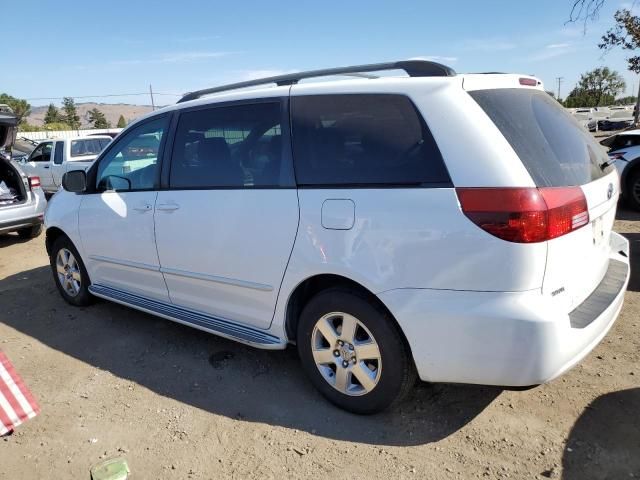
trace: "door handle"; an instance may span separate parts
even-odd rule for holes
[[[151,211],[152,209],[152,205],[150,204],[143,204],[136,207],[134,207],[134,210],[142,212]]]
[[[49,165],[45,165],[44,167],[45,169],[49,169],[51,167]]]
[[[177,210],[181,207],[180,206],[174,203],[168,203],[164,204],[158,204],[156,208],[161,211],[167,211],[169,212]]]

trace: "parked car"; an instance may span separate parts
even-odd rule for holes
[[[595,119],[593,110],[589,108],[590,109],[576,109],[571,112],[572,116],[586,129],[591,132],[596,131],[597,127],[597,120]]]
[[[8,106],[0,104],[0,234],[16,232],[23,238],[31,238],[37,236],[41,233],[46,202],[37,177],[28,177],[21,171],[16,162],[12,160],[12,147],[17,132],[18,120]]]
[[[48,193],[55,193],[61,186],[62,175],[68,171],[89,168],[97,156],[112,140],[110,136],[102,135],[48,140],[42,141],[31,153],[24,163],[23,169],[29,174],[39,177],[44,191]]]
[[[621,130],[629,127],[633,125],[634,121],[633,112],[622,109],[611,112],[608,118],[598,120],[598,129],[604,131]]]
[[[602,340],[620,312],[630,271],[628,240],[612,230],[619,190],[617,173],[602,149],[542,87],[540,80],[526,75],[488,74],[457,75],[447,66],[425,61],[408,61],[292,74],[198,91],[129,125],[104,151],[88,171],[70,171],[63,177],[64,190],[54,196],[46,213],[47,249],[55,282],[63,298],[72,305],[86,305],[100,297],[259,348],[282,349],[295,342],[305,372],[320,392],[336,405],[356,413],[375,413],[399,401],[416,380],[525,387],[550,381],[571,368]],[[299,83],[308,77],[403,69],[409,76]]]
[[[619,173],[623,197],[632,208],[640,211],[640,131],[639,129],[625,131],[609,137],[599,142],[609,150],[609,156],[610,160],[615,166]]]

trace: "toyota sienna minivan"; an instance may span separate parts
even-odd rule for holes
[[[131,124],[103,151],[89,170],[69,172],[46,212],[46,243],[55,282],[63,298],[73,305],[86,305],[96,296],[259,348],[280,349],[296,344],[303,369],[320,392],[334,404],[356,413],[374,413],[398,402],[417,380],[525,387],[550,381],[575,365],[601,341],[619,314],[630,272],[628,242],[612,230],[620,188],[615,168],[609,164],[606,153],[542,87],[540,80],[527,75],[497,74],[459,75],[446,66],[426,61],[407,61],[297,73],[187,93],[177,104],[152,113]],[[403,70],[404,76],[374,76],[373,72]],[[311,77],[326,77],[326,81],[302,82]]]

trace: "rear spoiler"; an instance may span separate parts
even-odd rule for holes
[[[532,88],[544,91],[544,83],[539,79],[531,75],[515,74],[510,74],[494,72],[488,73],[480,73],[464,74],[462,86],[466,91],[493,89],[522,88]]]

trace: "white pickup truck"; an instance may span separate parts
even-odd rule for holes
[[[28,176],[39,176],[42,188],[47,193],[55,193],[60,187],[63,174],[72,170],[86,170],[90,167],[97,156],[110,142],[112,138],[106,135],[93,135],[81,137],[46,140],[41,142],[33,151],[21,166]]]

